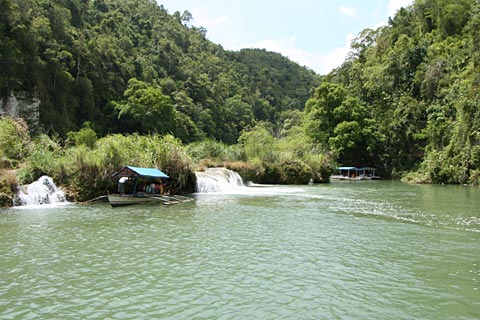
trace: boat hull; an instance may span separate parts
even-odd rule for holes
[[[133,196],[135,195],[121,194],[123,195],[117,194],[109,194],[108,196],[108,200],[112,207],[122,206],[152,202],[157,200],[149,196],[143,195]]]

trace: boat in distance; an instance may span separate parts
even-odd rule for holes
[[[337,167],[337,174],[331,175],[330,178],[332,180],[354,181],[371,180],[378,180],[382,178],[376,175],[376,169],[371,167],[363,167],[359,168],[355,167]]]

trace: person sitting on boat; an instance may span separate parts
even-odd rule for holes
[[[124,189],[125,191],[125,187],[124,185],[127,180],[128,182],[128,177],[121,177],[118,182],[118,192],[119,194],[123,194],[125,193]]]
[[[171,193],[167,190],[168,186],[168,181],[164,181],[162,185],[162,194],[170,195],[169,194]]]

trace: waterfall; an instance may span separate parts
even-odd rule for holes
[[[19,187],[14,201],[14,206],[50,204],[67,203],[66,198],[64,192],[58,189],[53,181],[50,177],[46,176],[42,176],[41,178],[27,186]]]
[[[230,192],[236,190],[240,190],[245,188],[243,181],[239,174],[237,172],[224,168],[209,168],[202,172],[196,172],[197,184],[196,191],[199,193],[224,192]]]

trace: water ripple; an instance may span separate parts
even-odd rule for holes
[[[83,207],[77,206],[41,211],[22,210],[0,215],[0,267],[0,318],[5,319],[126,319],[152,318],[173,319],[255,319],[380,318],[384,319],[435,318],[458,318],[473,319],[479,317],[478,290],[480,278],[479,234],[452,229],[451,225],[469,226],[476,223],[469,215],[457,216],[449,213],[439,218],[427,208],[416,208],[404,203],[365,197],[341,202],[346,193],[331,186],[326,188],[298,188],[296,192],[267,193],[265,189],[261,195],[200,195],[195,202],[173,207],[141,206],[123,209],[112,209],[105,205]],[[392,216],[410,216],[419,221],[405,223]],[[437,221],[432,227],[425,221]],[[449,221],[444,227],[440,221]]]

